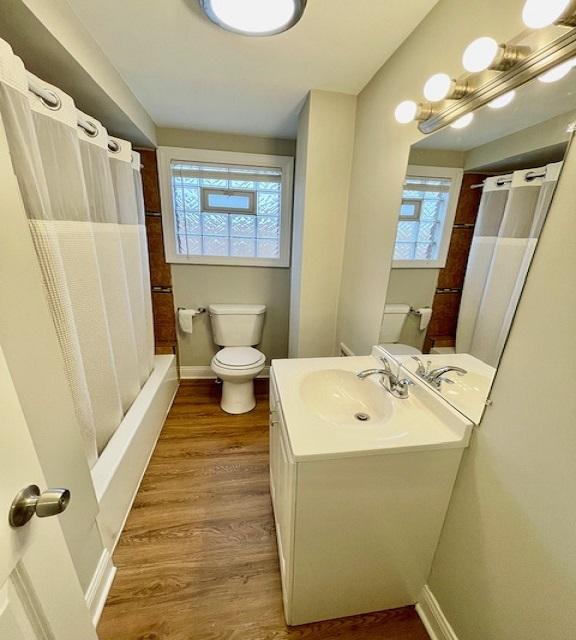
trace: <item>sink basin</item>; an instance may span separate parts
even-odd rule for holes
[[[373,426],[375,422],[383,423],[389,420],[393,413],[393,406],[390,394],[377,382],[377,378],[361,380],[351,371],[336,369],[327,369],[314,371],[304,376],[300,384],[300,395],[307,409],[323,420],[333,425],[361,427],[362,425]]]

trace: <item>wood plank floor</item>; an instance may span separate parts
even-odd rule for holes
[[[412,607],[288,628],[283,621],[280,579],[268,483],[268,398],[266,380],[257,380],[257,408],[249,414],[230,416],[221,411],[218,402],[220,388],[211,381],[190,381],[182,383],[152,458],[114,556],[118,572],[98,628],[100,640],[282,640],[287,639],[428,640],[428,636]]]

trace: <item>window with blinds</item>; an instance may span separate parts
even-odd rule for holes
[[[170,179],[173,208],[176,252],[179,256],[216,259],[237,259],[242,264],[249,264],[254,260],[280,261],[282,257],[283,218],[290,213],[283,211],[285,180],[282,168],[199,162],[188,162],[172,160],[170,164]]]
[[[409,165],[404,182],[394,248],[393,268],[443,268],[445,264],[463,176],[463,170],[458,168]]]

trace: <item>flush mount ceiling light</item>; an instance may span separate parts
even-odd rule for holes
[[[463,66],[468,72],[477,73],[490,69],[500,71],[508,69],[525,58],[529,50],[525,47],[517,47],[506,44],[499,45],[497,41],[490,37],[480,37],[469,44],[464,53],[462,59]]]
[[[488,103],[488,107],[494,109],[498,109],[503,108],[511,103],[514,99],[517,91],[513,90],[497,98]]]
[[[537,77],[539,81],[545,83],[550,83],[555,82],[565,77],[576,65],[576,59],[571,59],[553,68],[549,71]]]
[[[222,28],[237,33],[252,36],[267,36],[277,34],[287,30],[294,26],[301,18],[305,8],[307,0],[198,0],[203,11],[210,20]]]
[[[576,2],[573,0],[527,0],[524,6],[522,16],[524,24],[528,27],[534,29],[540,29],[555,24],[570,26],[576,26]]]

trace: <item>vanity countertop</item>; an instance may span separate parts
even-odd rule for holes
[[[430,449],[463,448],[467,446],[473,424],[448,405],[425,386],[417,383],[410,387],[410,398],[397,399],[381,386],[377,375],[361,380],[355,374],[364,369],[381,368],[381,363],[372,356],[313,358],[273,360],[271,375],[277,390],[293,456],[298,461],[317,458],[328,458],[397,453]]]

